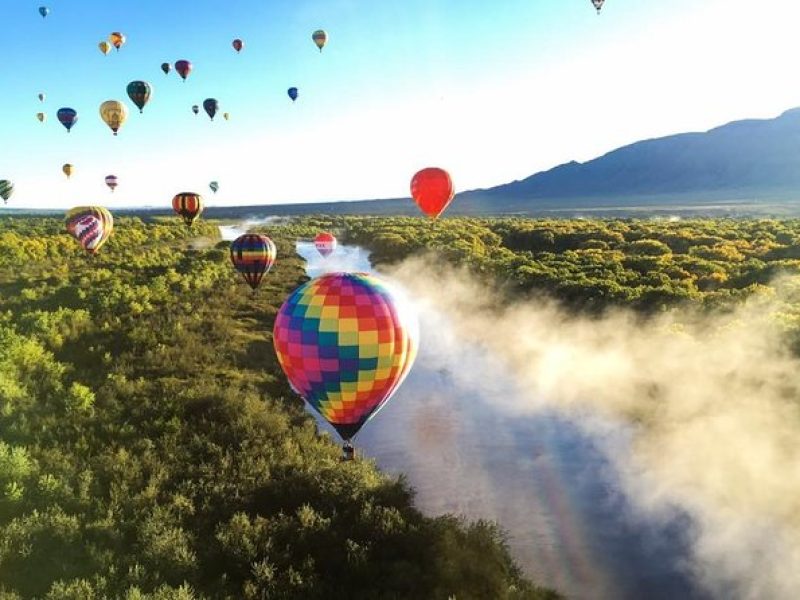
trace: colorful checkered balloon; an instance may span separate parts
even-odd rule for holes
[[[412,367],[418,346],[418,326],[416,315],[399,293],[377,277],[361,273],[331,273],[310,281],[296,289],[282,306],[277,316],[274,329],[274,344],[279,361],[292,387],[346,439],[352,438],[360,429],[392,396]]]

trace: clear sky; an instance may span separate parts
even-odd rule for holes
[[[800,3],[792,0],[607,0],[599,17],[588,0],[270,0],[113,0],[6,0],[0,8],[4,30],[0,42],[3,88],[0,97],[0,178],[13,179],[16,189],[9,207],[61,207],[92,202],[109,206],[166,205],[177,191],[200,191],[212,206],[408,196],[409,179],[418,168],[437,165],[450,170],[459,191],[511,181],[573,159],[583,161],[637,139],[712,127],[738,118],[771,117],[800,103]],[[116,139],[99,117],[98,105],[109,98],[126,101],[132,114]],[[126,84],[138,78],[153,84],[154,95],[142,116],[126,96]],[[232,120],[193,115],[190,108],[208,97],[216,97]],[[159,64],[191,59],[195,69],[185,84],[174,72],[165,77]],[[104,56],[96,45],[117,29],[129,39],[121,51]],[[80,119],[69,135],[54,116],[60,106],[76,108]],[[310,34],[321,27],[331,36],[322,55],[315,48]],[[119,187],[113,196],[103,183],[107,174],[119,176]],[[239,56],[230,45],[235,36],[247,45]],[[285,90],[297,86],[301,97],[292,105]],[[68,182],[60,169],[68,161],[76,172]],[[218,179],[220,192],[212,196],[206,184]],[[37,10],[44,3],[52,12],[43,20]],[[43,125],[34,116],[42,109],[49,117]],[[48,95],[44,105],[36,99],[40,90]]]

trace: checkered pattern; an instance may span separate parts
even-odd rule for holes
[[[396,390],[410,369],[416,356],[418,329],[416,318],[399,296],[382,281],[371,275],[356,273],[331,273],[308,282],[293,292],[281,308],[275,322],[274,343],[279,361],[293,388],[346,439],[353,437],[368,419],[380,409]]]
[[[244,278],[253,290],[258,288],[264,274],[268,272],[275,262],[276,254],[276,248],[273,242],[266,236],[258,234],[246,234],[239,237],[231,244],[230,251],[231,260],[235,268]]]

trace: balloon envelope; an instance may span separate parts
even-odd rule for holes
[[[110,212],[103,207],[95,206],[86,206],[70,209],[66,215],[66,229],[82,246],[89,254],[96,254],[112,233],[113,227],[113,218]]]
[[[14,188],[12,181],[8,180],[0,180],[0,195],[3,199],[6,204],[9,199],[13,194]]]
[[[287,92],[292,101],[296,101],[299,95],[298,88],[294,87],[290,87]]]
[[[432,218],[438,217],[447,207],[454,197],[454,187],[449,174],[445,170],[438,168],[427,168],[416,173],[411,182],[411,194],[423,213]]]
[[[219,187],[219,183],[216,181],[211,181],[209,184],[209,188],[215,193],[218,191]]]
[[[326,44],[328,39],[327,33],[323,30],[316,30],[312,35],[312,39],[321,52],[323,48]]]
[[[234,49],[235,49],[237,53],[241,52],[244,46],[244,44],[242,40],[237,38],[233,40],[232,45]]]
[[[222,114],[224,115],[223,116],[226,121],[230,119],[230,113],[226,112]]]
[[[199,112],[199,110],[200,110],[198,105],[193,105],[192,107],[192,111],[196,116]]]
[[[39,98],[40,102],[44,102],[46,97],[47,96],[43,93],[39,93],[38,96],[38,100]]]
[[[62,170],[67,177],[69,179],[74,171],[74,166],[71,164],[65,164],[62,166]]]
[[[78,113],[74,109],[70,108],[62,108],[57,111],[57,118],[59,121],[67,130],[69,132],[74,125],[78,120]]]
[[[168,75],[172,68],[171,64],[167,62],[161,64],[161,70],[166,74],[164,75]]]
[[[105,41],[101,41],[98,45],[100,51],[105,55],[106,55],[110,52],[111,48],[111,44],[108,43],[110,42]]]
[[[126,43],[126,39],[125,35],[119,32],[112,32],[109,36],[108,41],[118,50]]]
[[[193,66],[191,62],[187,60],[179,60],[175,62],[175,69],[183,80],[185,81],[191,72],[193,68]]]
[[[203,103],[204,109],[209,116],[212,122],[219,108],[219,103],[217,99],[211,98],[207,98]]]
[[[111,129],[115,137],[119,130],[128,118],[128,110],[125,104],[119,101],[113,100],[108,100],[101,104],[99,112],[102,119]]]
[[[148,83],[144,81],[131,81],[127,87],[127,93],[133,103],[140,109],[140,113],[142,113],[144,107],[149,101],[152,94],[152,86]]]
[[[105,181],[106,185],[111,189],[112,193],[118,185],[118,178],[114,175],[110,175],[105,178]]]
[[[596,9],[598,14],[599,14],[603,6],[605,0],[591,0],[593,5]]]
[[[240,273],[253,290],[257,289],[264,275],[269,272],[276,259],[276,248],[273,242],[266,236],[258,234],[246,234],[239,237],[231,244],[230,255],[234,268]]]
[[[47,117],[45,113],[41,112],[38,112],[36,116],[39,121],[41,122],[45,122]]]
[[[182,192],[174,197],[172,203],[173,209],[183,220],[187,227],[191,227],[194,222],[204,210],[202,195],[191,192]]]
[[[361,273],[331,273],[307,282],[295,290],[281,307],[275,321],[273,340],[279,362],[293,388],[346,439],[352,438],[369,419],[392,397],[413,365],[418,344],[418,327],[416,316],[402,296],[388,284],[374,276]]]
[[[45,18],[49,15],[50,11],[49,7],[44,6],[40,6],[38,9],[40,15],[44,18]]]
[[[336,250],[337,244],[337,239],[330,233],[326,232],[322,232],[315,237],[314,244],[319,253],[325,258],[331,255]]]

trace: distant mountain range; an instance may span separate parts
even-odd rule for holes
[[[668,212],[672,214],[800,214],[800,108],[794,108],[773,119],[736,121],[703,133],[686,133],[638,142],[615,150],[585,163],[571,162],[521,180],[491,188],[460,193],[447,211],[448,215],[549,214],[582,214],[609,215]],[[206,216],[212,218],[236,218],[269,214],[282,215],[319,213],[328,214],[419,214],[410,199],[236,207],[214,207],[207,209]],[[114,211],[120,213],[170,214],[170,209]]]
[[[703,133],[686,133],[638,142],[615,150],[585,163],[571,162],[511,183],[487,189],[464,192],[457,196],[446,214],[526,214],[577,213],[616,214],[620,212],[656,212],[660,209],[670,212],[753,214],[800,214],[800,108],[794,108],[773,119],[736,121]],[[308,212],[382,214],[418,214],[410,200],[378,200],[280,207],[279,212]]]

